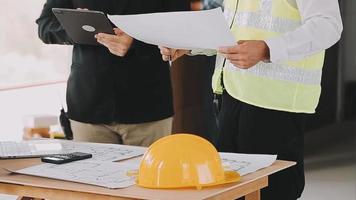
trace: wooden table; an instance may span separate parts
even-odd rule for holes
[[[190,199],[188,200],[205,199],[209,200],[232,199],[236,199],[245,196],[247,200],[260,200],[260,190],[268,186],[268,176],[277,172],[295,165],[295,162],[280,161],[276,161],[273,165],[269,167],[243,177],[239,183],[223,185],[218,187],[208,188],[201,190],[188,189],[174,190],[154,190],[141,188],[137,186],[133,186],[125,189],[112,190],[94,186],[44,178],[16,174],[12,174],[3,168],[15,170],[21,169],[35,165],[40,163],[39,159],[23,159],[21,160],[0,160],[0,193],[22,196],[55,200],[90,200],[88,199],[103,200],[150,199],[175,200]]]

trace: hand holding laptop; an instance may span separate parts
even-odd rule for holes
[[[99,33],[115,34],[113,30],[113,26],[106,16],[106,14],[102,12],[98,11],[94,11],[83,8],[77,9],[53,8],[52,10],[54,14],[68,35],[73,41],[74,43],[84,45],[101,45],[97,41],[94,36]]]
[[[99,43],[103,45],[108,48],[111,53],[118,56],[123,57],[125,56],[131,47],[134,39],[119,29],[118,28],[114,28],[115,35],[103,33],[96,34],[95,37]]]

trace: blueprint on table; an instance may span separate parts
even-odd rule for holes
[[[140,157],[117,163],[115,162],[106,162],[138,154],[146,149],[119,145],[113,145],[111,150],[108,145],[103,146],[84,143],[79,144],[77,143],[71,144],[67,142],[64,146],[68,148],[71,147],[78,151],[92,153],[96,156],[92,159],[59,165],[49,164],[43,164],[16,171],[15,173],[49,178],[75,182],[87,184],[114,189],[129,187],[135,184],[134,177],[127,176],[129,174],[134,174],[138,171],[141,160]],[[230,170],[237,171],[242,176],[270,166],[276,161],[277,155],[257,155],[247,154],[225,153],[219,153],[225,170]],[[123,152],[122,154],[116,155],[117,152]]]
[[[93,155],[93,158],[89,160],[97,161],[100,161],[111,162],[123,160],[139,156],[144,154],[147,148],[141,147],[123,145],[111,144],[84,143],[67,141],[63,141],[65,142],[61,142],[64,151],[69,152],[78,152],[89,153]]]
[[[81,183],[103,187],[111,189],[116,189],[123,188],[131,186],[135,184],[135,178],[128,176],[128,172],[136,170],[138,166],[129,164],[110,162],[102,162],[82,161],[59,165],[51,164],[43,164],[39,165],[16,171],[15,173],[49,178],[61,180]]]
[[[220,155],[223,165],[225,169],[230,170],[237,171],[241,176],[258,171],[259,170],[270,166],[276,161],[277,157],[276,155],[264,155],[248,154],[226,153],[220,153]]]

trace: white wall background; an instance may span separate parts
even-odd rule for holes
[[[64,80],[67,76],[69,70],[71,53],[71,46],[49,45],[45,45],[38,37],[37,25],[35,22],[40,15],[45,0],[32,0],[28,1],[20,0],[0,0],[0,75],[0,88],[7,87],[19,84],[23,84],[37,82],[42,82],[54,80]]]
[[[45,0],[32,0],[28,1],[20,0],[0,0],[0,85],[0,90],[6,88],[26,84],[49,82],[60,80],[66,81],[71,61],[71,46],[49,45],[43,44],[38,37],[36,20],[40,15]],[[47,114],[58,115],[60,110],[60,103],[59,98],[62,98],[62,102],[65,102],[64,96],[65,84],[55,85],[16,90],[0,91],[0,140],[16,140],[21,139],[23,131],[22,118],[27,115]]]
[[[45,86],[23,89],[0,92],[0,141],[21,140],[23,133],[23,117],[29,115],[46,114],[55,115],[59,115],[60,110],[62,101],[65,105],[65,91],[66,83],[53,85]]]

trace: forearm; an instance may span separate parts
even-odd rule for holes
[[[302,26],[295,30],[278,37],[266,40],[267,45],[269,46],[271,59],[272,62],[280,62],[290,60],[298,60],[327,49],[336,43],[340,39],[343,28],[338,2],[337,0],[297,0],[298,8],[302,17]]]

